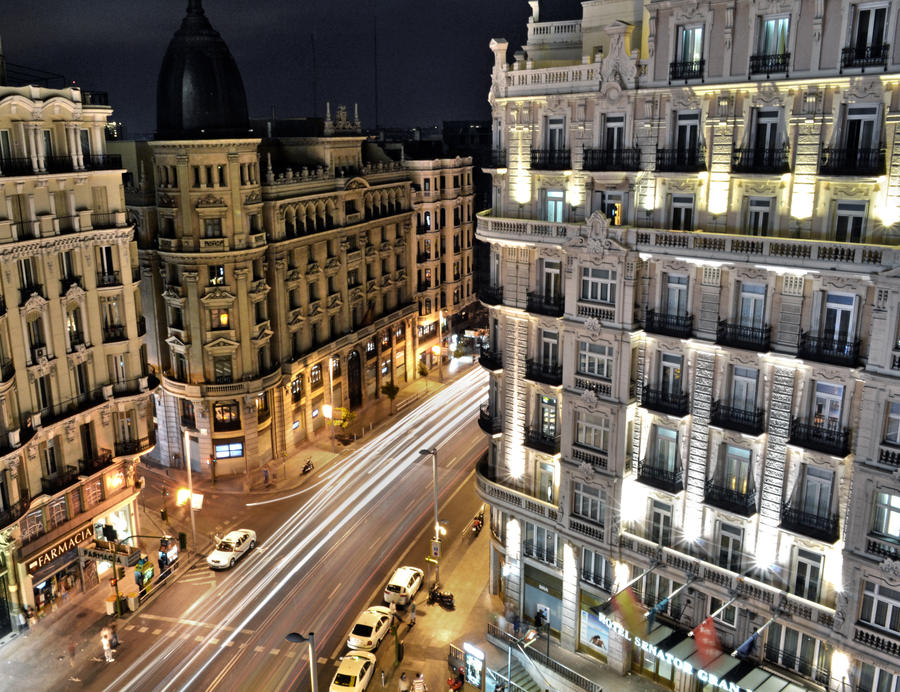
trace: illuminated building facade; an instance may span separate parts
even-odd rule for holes
[[[29,605],[40,615],[71,601],[60,594],[92,587],[111,565],[86,557],[79,549],[104,536],[104,526],[113,526],[119,539],[137,533],[135,468],[140,456],[155,444],[151,393],[156,381],[149,376],[143,340],[145,325],[138,285],[137,250],[123,200],[121,160],[107,153],[103,134],[111,111],[104,94],[68,89],[0,85],[0,638],[15,628],[18,614]]]
[[[695,650],[685,633],[712,614],[724,651],[719,674],[737,685],[741,675],[776,675],[805,689],[895,690],[900,683],[900,474],[900,127],[898,27],[900,6],[840,1],[615,3],[587,0],[580,20],[540,22],[538,1],[533,2],[527,43],[509,64],[505,39],[492,40],[493,209],[477,216],[477,237],[491,245],[490,284],[478,296],[490,309],[490,342],[480,360],[492,373],[489,399],[478,420],[492,442],[477,474],[479,493],[492,507],[492,585],[525,620],[543,608],[561,645],[600,657],[622,672],[634,669],[682,691],[702,684],[601,628],[593,611],[629,582],[648,608],[691,580],[691,585],[660,606],[653,642],[685,659]],[[743,662],[726,655],[767,624]]]

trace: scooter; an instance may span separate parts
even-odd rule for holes
[[[484,512],[483,507],[477,515],[473,518],[471,530],[472,534],[477,537],[482,529],[484,524]]]
[[[449,610],[455,610],[454,597],[450,591],[440,591],[439,584],[435,584],[429,591],[427,599],[427,603],[430,605],[437,603],[441,606]]]
[[[314,466],[311,457],[308,457],[302,469],[302,474],[306,474],[314,470]]]
[[[454,677],[448,678],[447,683],[450,691],[455,692],[459,690],[463,687],[465,681],[464,674],[464,670],[461,666],[456,670],[456,674]]]

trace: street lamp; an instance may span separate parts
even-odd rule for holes
[[[442,327],[442,310],[439,310],[438,323],[439,340],[438,343],[438,355],[439,377],[440,381],[443,382],[442,357],[443,348]]]
[[[309,632],[308,637],[295,632],[291,632],[285,636],[285,640],[295,643],[300,643],[307,642],[309,650],[310,676],[311,692],[318,692],[317,673],[317,669],[314,636],[314,632]]]
[[[191,467],[190,448],[189,429],[184,429],[184,448],[187,471],[188,489],[190,493],[190,497],[189,510],[191,522],[192,536],[192,547],[195,553],[197,552],[196,537],[196,532],[193,501],[192,470]]]
[[[331,448],[333,454],[335,450],[334,423],[333,418],[333,409],[332,405],[328,404],[324,404],[322,407],[322,412],[324,416],[328,419],[331,429]]]
[[[440,526],[438,508],[437,470],[437,451],[435,447],[430,449],[423,449],[418,452],[422,455],[426,456],[430,455],[432,459],[433,481],[434,507],[434,541],[440,542]],[[435,558],[435,583],[439,583],[439,559]]]

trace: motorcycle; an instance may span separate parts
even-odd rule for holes
[[[439,584],[435,584],[429,591],[427,600],[428,606],[436,603],[449,610],[455,610],[454,597],[450,591],[440,591]]]
[[[471,530],[473,536],[477,537],[482,529],[484,524],[484,509],[482,508],[479,512],[473,519],[472,523]]]
[[[451,692],[455,692],[459,690],[463,687],[465,680],[463,667],[459,667],[456,671],[456,675],[454,677],[448,678],[447,683]]]
[[[310,456],[306,461],[302,469],[302,474],[306,474],[314,470],[314,465]]]

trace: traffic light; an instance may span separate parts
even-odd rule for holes
[[[187,534],[184,532],[179,532],[178,537],[180,550],[185,551],[187,548]]]
[[[164,523],[168,523],[168,520],[167,509],[164,507],[160,509],[160,517],[162,522]]]

